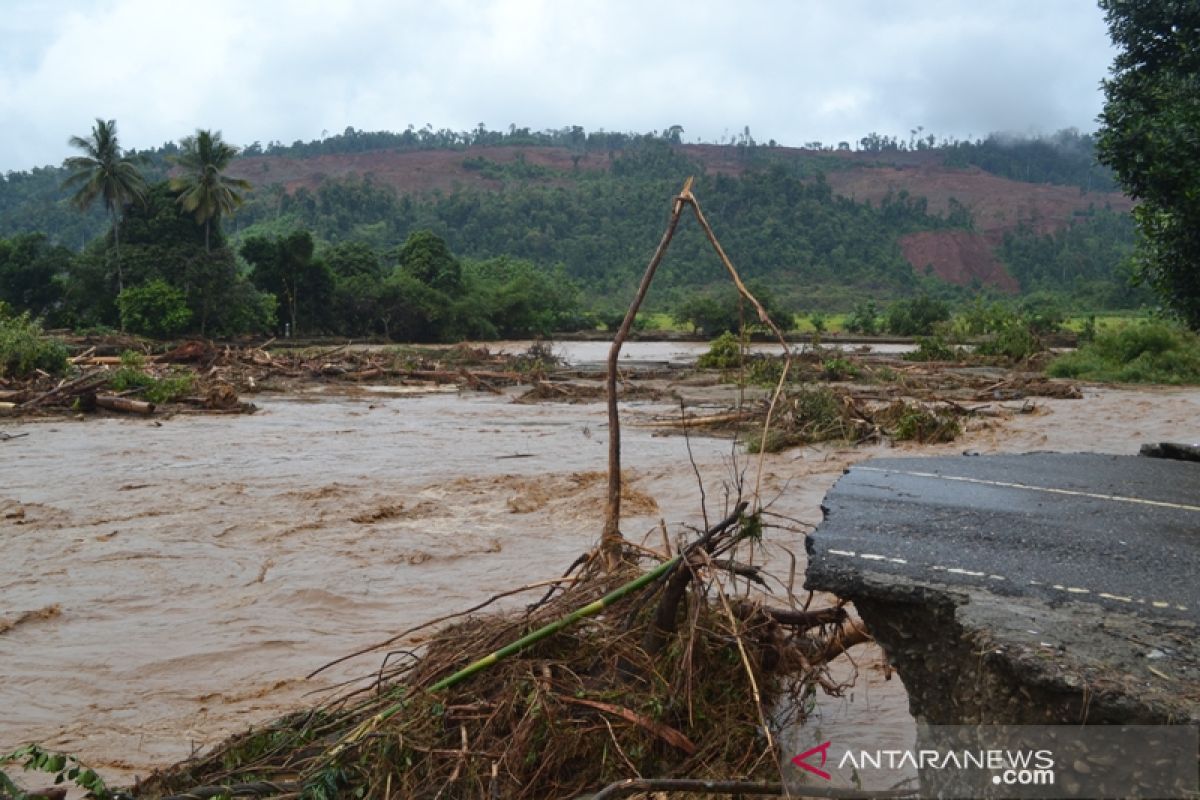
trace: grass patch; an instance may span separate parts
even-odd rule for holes
[[[1064,354],[1050,364],[1047,371],[1051,376],[1103,382],[1168,384],[1173,385],[1200,384],[1200,337],[1178,326],[1160,321],[1147,321],[1114,329],[1098,330],[1094,340],[1072,353]]]

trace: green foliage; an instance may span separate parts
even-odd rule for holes
[[[701,368],[727,370],[737,368],[742,362],[742,352],[741,341],[733,333],[726,331],[711,342],[708,351],[700,356],[697,361],[697,366]]]
[[[1200,384],[1200,336],[1164,321],[1149,321],[1119,328],[1098,331],[1093,341],[1074,352],[1061,355],[1046,370],[1051,376],[1121,383]]]
[[[801,388],[787,393],[780,403],[780,414],[774,428],[768,431],[765,440],[759,432],[747,439],[747,450],[752,453],[764,452],[777,452],[798,444],[835,440],[848,440],[853,432],[853,424],[845,418],[845,405],[837,394],[825,385],[812,388]]]
[[[821,362],[821,376],[824,380],[833,381],[843,381],[859,377],[861,373],[860,369],[852,362],[842,357],[834,357]]]
[[[0,765],[19,763],[24,770],[34,770],[54,775],[55,786],[69,780],[87,792],[85,796],[96,800],[109,800],[113,795],[104,782],[94,771],[83,764],[74,756],[48,751],[36,744],[29,744],[6,755],[0,756]],[[24,800],[31,799],[31,795],[22,792],[4,772],[0,770],[0,796],[7,796],[14,800]]]
[[[3,303],[0,303],[0,377],[24,378],[38,369],[53,375],[63,374],[67,367],[67,349],[62,342],[44,335],[41,325],[26,312],[13,316],[9,314]]]
[[[923,294],[915,298],[897,301],[888,308],[885,316],[884,327],[889,333],[905,336],[927,336],[932,334],[937,323],[948,321],[951,316],[950,308],[945,302]]]
[[[1158,292],[1163,302],[1191,328],[1200,329],[1200,212],[1200,5],[1176,0],[1100,0],[1113,42],[1120,49],[1111,68],[1111,79],[1104,81],[1105,102],[1098,139],[1099,160],[1113,168],[1126,192],[1140,201],[1134,213],[1141,236],[1137,255],[1140,276]]]
[[[65,160],[64,165],[71,173],[63,183],[63,188],[75,190],[70,202],[81,210],[86,210],[99,198],[112,220],[113,256],[116,266],[118,292],[125,287],[119,249],[119,221],[126,206],[135,201],[142,201],[146,190],[145,181],[134,160],[124,155],[117,139],[115,121],[97,119],[90,138],[72,136],[69,140],[70,145],[82,151],[83,155],[71,157]]]
[[[707,336],[715,336],[723,332],[739,332],[743,326],[749,331],[764,331],[769,329],[760,322],[754,305],[743,298],[734,286],[722,286],[701,291],[689,291],[673,310],[672,317],[679,324],[690,326],[693,332]],[[759,282],[752,282],[748,287],[770,317],[781,330],[790,330],[794,325],[794,313],[781,305],[772,291]]]
[[[318,332],[325,329],[329,322],[329,311],[335,295],[335,276],[324,262],[314,258],[314,243],[310,232],[301,230],[280,238],[271,238],[256,236],[245,239],[240,248],[241,256],[252,266],[251,279],[256,287],[273,295],[286,320],[289,324],[292,335]],[[378,278],[367,273],[366,279]]]
[[[1026,138],[1002,134],[991,134],[985,140],[957,142],[946,149],[945,163],[950,166],[976,166],[994,174],[1020,181],[1078,186],[1085,191],[1111,192],[1118,189],[1111,171],[1096,163],[1095,142],[1092,136],[1080,133],[1075,129],[1063,129],[1052,135]]]
[[[930,356],[940,356],[931,359],[915,356],[914,360],[943,360],[945,346],[942,341],[943,337],[959,344],[972,338],[980,339],[975,348],[976,354],[1002,358],[1012,361],[1023,360],[1045,349],[1041,338],[1061,330],[1065,315],[1056,296],[1045,294],[1033,294],[1016,306],[1009,303],[998,302],[988,303],[978,298],[956,315],[951,323],[940,324],[936,347],[932,344],[925,348]]]
[[[845,323],[845,328],[848,332],[871,336],[877,335],[879,331],[879,313],[875,300],[870,299],[857,303]]]
[[[204,226],[206,251],[210,249],[210,229],[213,222],[219,222],[221,216],[231,214],[245,201],[240,193],[250,189],[250,182],[224,174],[239,149],[224,142],[219,131],[197,130],[196,134],[183,138],[180,142],[180,154],[173,159],[180,171],[169,180],[172,190],[178,193],[177,202],[184,211],[193,215],[197,224]]]
[[[960,354],[958,350],[947,345],[945,341],[940,336],[918,337],[916,350],[903,354],[902,358],[909,361],[920,362],[943,361],[953,361],[958,360]]]
[[[775,356],[766,356],[760,355],[749,358],[746,365],[745,378],[746,383],[766,387],[772,387],[777,386],[782,375],[785,362],[783,358]],[[795,374],[794,368],[789,374],[794,378]]]
[[[133,333],[153,337],[168,338],[184,331],[192,316],[191,310],[187,307],[186,298],[183,292],[171,286],[160,278],[138,286],[127,288],[118,295],[117,300],[123,328]]]
[[[529,261],[501,257],[480,262],[468,262],[464,269],[464,280],[470,297],[474,298],[472,306],[476,318],[486,319],[494,334],[504,338],[518,338],[547,335],[574,326],[578,318],[578,290],[560,267],[552,271],[541,270]]]
[[[185,396],[192,391],[195,379],[192,373],[181,370],[173,370],[162,377],[156,377],[145,372],[145,362],[142,356],[134,351],[124,351],[121,357],[121,365],[115,372],[109,383],[111,389],[118,392],[137,390],[144,399],[155,404],[169,403]]]
[[[0,239],[0,300],[19,311],[29,311],[34,317],[44,317],[55,312],[62,296],[62,285],[60,281],[68,272],[73,256],[67,248],[51,244],[44,234],[21,234],[8,239]]]
[[[464,287],[461,263],[451,252],[445,240],[428,230],[419,230],[410,235],[397,253],[397,261],[400,268],[427,286],[450,297],[460,296],[464,292]]]
[[[809,314],[809,321],[815,334],[820,335],[824,333],[827,329],[827,318],[825,314],[819,311],[814,311]]]
[[[1077,216],[1072,224],[1051,234],[1041,234],[1025,223],[1005,235],[998,254],[1025,293],[1051,291],[1069,295],[1076,302],[1088,307],[1117,308],[1133,308],[1150,300],[1149,292],[1134,286],[1131,262],[1135,237],[1133,217],[1126,213],[1117,213],[1107,209],[1093,209],[1081,216]]]

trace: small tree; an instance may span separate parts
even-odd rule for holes
[[[185,330],[192,317],[185,294],[159,278],[145,284],[125,289],[118,295],[117,302],[123,327],[131,332],[152,337],[165,338],[177,335]]]

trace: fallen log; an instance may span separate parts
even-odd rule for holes
[[[126,413],[132,413],[144,415],[150,415],[155,411],[156,405],[150,402],[112,395],[95,395],[95,405],[101,408]]]

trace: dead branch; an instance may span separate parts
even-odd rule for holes
[[[621,478],[619,416],[617,402],[617,367],[621,348],[645,297],[658,266],[666,252],[677,226],[687,198],[691,195],[691,187],[693,179],[688,177],[679,195],[675,198],[671,215],[664,235],[650,261],[637,291],[615,336],[608,356],[606,382],[609,435],[608,470],[608,491],[605,522],[601,539],[601,548],[608,570],[613,570],[618,565],[623,538],[620,529]]]

